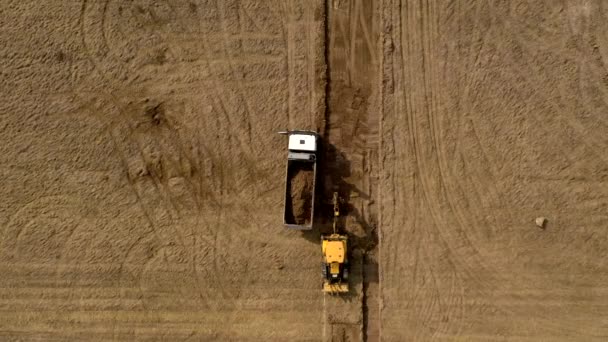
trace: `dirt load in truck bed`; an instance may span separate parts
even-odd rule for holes
[[[287,215],[288,223],[291,223],[301,225],[306,225],[310,224],[312,206],[312,202],[314,182],[314,177],[313,164],[309,163],[296,163],[289,169],[288,180],[289,184],[288,189],[288,198],[291,203],[287,203]]]

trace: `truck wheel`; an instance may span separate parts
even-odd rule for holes
[[[326,279],[327,277],[327,270],[326,265],[322,263],[322,273],[323,279]]]
[[[343,271],[343,279],[346,280],[347,280],[349,275],[349,271],[348,268],[345,268]]]

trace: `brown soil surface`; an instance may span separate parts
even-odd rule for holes
[[[327,126],[324,134],[326,181],[323,188],[326,199],[332,199],[332,192],[337,190],[344,202],[342,209],[345,218],[340,221],[339,228],[349,232],[349,246],[351,263],[359,267],[351,269],[350,282],[352,299],[348,301],[329,300],[328,312],[343,312],[341,319],[328,322],[332,332],[327,334],[328,341],[377,341],[379,336],[380,309],[377,237],[377,207],[376,203],[378,170],[379,125],[381,115],[379,101],[380,97],[379,86],[381,53],[380,46],[380,9],[378,1],[355,0],[351,1],[332,1],[328,15],[328,78],[329,82]]]
[[[365,341],[490,340],[605,341],[608,337],[608,153],[608,8],[603,1],[311,0],[175,0],[79,0],[69,1],[5,0],[0,11],[0,90],[0,340],[234,341]],[[286,129],[312,129],[322,133],[324,150],[319,203],[325,207],[336,189],[345,200],[343,225],[351,240],[351,293],[343,298],[322,295],[318,231],[303,233],[284,229],[281,223],[284,195],[285,140],[274,132]],[[329,218],[320,218],[319,230],[331,227]],[[534,223],[537,217],[547,218],[542,230]]]
[[[293,216],[295,224],[302,225],[308,225],[310,222],[312,206],[314,179],[314,171],[310,168],[299,167],[293,170],[293,174],[289,178],[289,194],[288,194],[291,205],[288,209],[291,215],[287,216]]]
[[[316,129],[324,115],[325,98],[324,25],[324,1],[91,0],[58,1],[8,0],[1,4],[0,138],[0,340],[49,341],[117,340],[122,341],[269,341],[320,340],[323,312],[318,238],[314,243],[282,227],[285,171],[285,140],[275,132],[286,129]]]
[[[383,38],[380,205],[380,264],[382,301],[381,336],[383,341],[463,340],[470,341],[605,341],[608,335],[608,264],[605,257],[608,250],[608,76],[608,8],[603,1],[384,1],[382,5]],[[541,215],[548,220],[544,230],[537,227],[534,220]]]

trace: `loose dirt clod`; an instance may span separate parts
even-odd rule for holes
[[[308,224],[310,220],[310,214],[312,201],[313,185],[313,178],[314,174],[312,170],[299,169],[293,177],[290,186],[290,191],[292,206],[292,210],[294,218],[296,224]]]
[[[537,217],[535,220],[536,225],[540,228],[544,230],[547,220],[545,217]]]
[[[147,105],[144,109],[144,115],[149,118],[154,125],[159,125],[166,120],[165,117],[163,104],[162,102],[160,103],[155,103]]]

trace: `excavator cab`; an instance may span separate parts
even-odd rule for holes
[[[322,245],[324,261],[323,264],[323,275],[324,279],[323,286],[323,291],[330,293],[344,293],[349,291],[348,280],[349,266],[347,256],[347,236],[336,234],[322,235]]]

